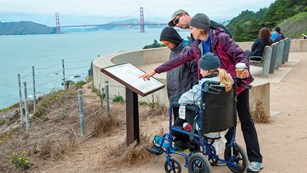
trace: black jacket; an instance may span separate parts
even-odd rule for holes
[[[250,56],[262,56],[264,51],[265,46],[270,45],[269,43],[264,42],[261,38],[257,38],[253,44],[251,49],[251,53]]]

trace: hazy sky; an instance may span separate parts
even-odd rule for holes
[[[171,15],[174,11],[181,8],[186,10],[192,15],[201,12],[207,14],[212,19],[221,21],[222,20],[231,19],[239,14],[244,10],[258,11],[261,8],[267,7],[276,0],[0,0],[0,21],[6,22],[7,21],[38,20],[34,22],[54,23],[54,13],[59,11],[60,15],[61,24],[66,23],[81,23],[96,22],[104,23],[115,19],[119,20],[131,18],[139,18],[139,8],[143,6],[144,10],[145,20],[150,19],[162,22],[167,22]],[[20,15],[16,15],[17,12]]]

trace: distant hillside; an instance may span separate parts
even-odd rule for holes
[[[277,25],[280,26],[282,29],[282,31],[286,37],[293,38],[299,38],[303,37],[300,35],[303,34],[307,35],[307,12],[303,12],[285,20],[279,24]]]
[[[20,22],[3,22],[5,23],[0,22],[0,35],[20,35],[37,34],[52,34],[56,33],[56,32],[55,28],[40,24],[29,21],[22,21]]]
[[[251,41],[255,40],[258,36],[259,30],[263,27],[267,27],[271,29],[278,25],[285,20],[291,17],[303,12],[307,12],[307,0],[277,0],[267,8],[263,8],[256,12],[249,11],[247,10],[242,12],[236,17],[232,19],[226,27],[229,29],[233,36],[234,40],[239,41]],[[300,26],[306,26],[306,20],[300,23],[296,23],[295,27],[304,28]],[[299,33],[288,32],[297,36]],[[282,29],[282,31],[289,32],[285,29],[288,27]],[[295,31],[297,30],[292,30]],[[296,31],[299,32],[301,31]]]

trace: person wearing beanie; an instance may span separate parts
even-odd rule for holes
[[[172,14],[171,19],[168,24],[171,28],[172,27],[176,26],[182,29],[189,29],[190,25],[191,16],[188,13],[188,12],[182,9],[179,9]],[[222,29],[231,36],[231,33],[227,30],[225,26],[216,22],[212,20],[210,20],[210,26],[211,28],[215,28],[218,27]]]
[[[176,58],[162,64],[152,71],[140,76],[145,80],[148,80],[157,73],[160,73],[168,71],[178,66],[194,60],[198,63],[201,56],[208,52],[212,52],[217,55],[221,62],[220,68],[224,69],[234,78],[236,75],[235,67],[237,63],[244,63],[246,66],[239,78],[243,85],[236,86],[237,101],[237,111],[241,124],[241,128],[246,146],[247,155],[250,163],[247,169],[250,172],[258,172],[263,168],[262,157],[256,129],[249,110],[249,90],[243,87],[245,85],[249,85],[254,80],[250,73],[250,66],[248,57],[235,41],[222,29],[218,27],[208,29],[208,16],[201,13],[199,13],[191,18],[190,25],[190,32],[195,40],[191,46],[191,48],[184,53],[180,54]],[[231,128],[228,132],[226,136],[227,141],[230,141],[235,129]],[[202,78],[201,77],[200,73],[198,73],[198,79]]]
[[[195,105],[201,101],[201,89],[203,83],[208,80],[213,81],[219,81],[221,86],[225,86],[226,92],[230,91],[234,82],[233,81],[231,76],[225,70],[220,68],[220,61],[218,57],[212,52],[208,52],[201,57],[198,62],[202,78],[197,85],[194,85],[193,88],[181,95],[181,96],[178,102],[180,105],[180,109],[185,110],[184,106],[189,105]],[[174,127],[181,127],[185,129],[193,124],[196,114],[194,113],[182,111],[178,118],[174,122]],[[220,132],[212,132],[204,135],[211,138],[215,138],[220,135],[222,138],[215,140],[214,145],[225,146],[225,135],[228,130]],[[178,142],[180,140],[184,142],[189,142],[189,135],[185,135],[185,134],[174,131],[172,134]],[[221,147],[214,147],[219,150],[216,151],[220,158],[224,157],[220,154],[222,154],[225,148]],[[194,148],[192,146],[192,151]],[[218,164],[221,165],[221,163]]]
[[[170,103],[177,102],[178,102],[179,97],[185,92],[192,88],[193,86],[194,85],[198,83],[197,74],[197,66],[195,61],[191,61],[171,70],[167,72],[167,88],[168,98]],[[166,45],[170,50],[170,55],[169,59],[171,60],[175,58],[181,53],[187,51],[190,47],[187,40],[182,39],[181,37],[175,29],[171,27],[165,27],[162,31],[160,35],[160,41]],[[174,120],[178,117],[179,113],[179,108],[177,107],[173,107]]]
[[[277,34],[275,38],[273,39],[273,43],[280,41],[285,38],[283,34],[282,32],[281,34],[281,30],[280,27],[276,26],[278,27],[275,27],[275,30]]]

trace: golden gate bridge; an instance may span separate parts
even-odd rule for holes
[[[145,23],[144,20],[144,8],[142,7],[140,7],[140,22],[136,24],[137,23],[130,23],[132,24],[126,23],[116,23],[98,24],[85,24],[73,25],[69,25],[61,26],[60,23],[60,16],[58,12],[55,13],[56,25],[56,33],[59,34],[61,33],[61,28],[70,27],[82,27],[99,26],[122,26],[126,25],[133,26],[140,26],[140,32],[145,32],[145,25],[152,25],[165,26],[168,24],[166,23]]]

